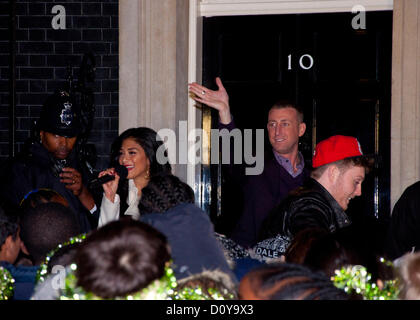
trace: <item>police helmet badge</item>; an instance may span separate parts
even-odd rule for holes
[[[64,109],[61,110],[60,119],[61,119],[61,123],[65,124],[68,126],[72,123],[73,119],[72,104],[68,101],[66,102],[64,102],[63,107],[64,105]]]

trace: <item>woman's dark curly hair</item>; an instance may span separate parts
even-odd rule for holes
[[[111,156],[110,167],[116,167],[119,163],[120,150],[124,139],[131,138],[139,144],[143,149],[150,163],[149,172],[150,178],[158,174],[171,174],[171,165],[167,162],[163,163],[164,160],[168,158],[166,149],[162,141],[154,130],[146,127],[139,127],[137,128],[131,128],[121,133],[113,143],[111,147]],[[121,199],[127,199],[128,195],[128,179],[123,179],[119,184],[117,193],[119,194]],[[120,208],[120,216],[122,216],[127,208],[126,201],[122,201]],[[161,153],[163,159],[159,159]]]
[[[183,182],[177,177],[171,174],[161,175],[157,175],[151,178],[147,186],[142,191],[142,196],[139,205],[139,210],[142,214],[147,213],[163,213],[181,203],[194,203],[195,199],[194,192],[189,185]]]

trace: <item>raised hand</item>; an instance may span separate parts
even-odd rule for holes
[[[221,123],[226,124],[230,123],[232,121],[230,112],[229,101],[229,97],[225,88],[224,87],[220,78],[216,76],[216,83],[218,87],[218,91],[211,90],[195,82],[190,84],[189,83],[189,87],[190,97],[196,101],[218,110]]]

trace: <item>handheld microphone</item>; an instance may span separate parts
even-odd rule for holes
[[[90,186],[91,188],[95,188],[103,186],[101,185],[115,179],[115,176],[113,175],[105,175],[92,180],[91,179]],[[121,179],[125,179],[127,177],[128,173],[128,171],[126,167],[121,165],[119,165],[115,167],[115,172],[119,175]]]

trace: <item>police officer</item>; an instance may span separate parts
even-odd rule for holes
[[[58,91],[46,99],[36,126],[39,133],[39,140],[33,143],[18,157],[12,163],[1,182],[2,188],[1,196],[7,200],[2,201],[17,208],[20,202],[29,194],[35,190],[42,188],[53,189],[62,195],[68,202],[79,222],[83,232],[87,232],[96,226],[99,213],[92,194],[86,186],[89,180],[89,172],[82,164],[77,155],[76,145],[77,137],[81,130],[80,114],[71,96],[65,91]]]

